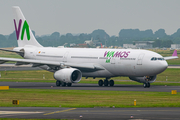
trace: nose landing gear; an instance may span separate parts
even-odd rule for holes
[[[147,88],[145,87],[149,88],[150,87],[150,83],[148,82],[143,84],[144,88]]]

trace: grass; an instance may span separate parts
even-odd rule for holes
[[[60,107],[58,106],[65,107],[76,107],[74,108],[83,107],[89,107],[87,108],[96,107],[114,107],[112,106],[119,107],[180,107],[180,94],[178,93],[175,95],[171,95],[171,91],[167,92],[155,92],[133,91],[113,91],[83,90],[65,90],[43,89],[25,89],[11,88],[8,90],[0,91],[0,106],[3,107],[35,107]],[[12,100],[19,100],[20,105],[12,105]],[[133,103],[136,98],[137,104],[137,106],[134,106]]]
[[[1,71],[1,76],[0,81],[13,82],[44,82],[55,83],[55,79],[53,77],[53,73],[43,70],[32,70],[30,71]],[[156,80],[152,85],[167,85],[180,86],[180,79],[179,81],[180,73],[180,69],[176,68],[168,68],[162,73],[157,75],[157,79]],[[114,77],[113,80],[115,80],[115,84],[121,84],[142,85],[142,83],[139,83],[131,80],[130,81],[128,77]],[[80,82],[81,83],[88,83],[97,84],[99,79],[105,79],[103,78],[97,78],[95,79],[91,78],[85,79],[84,76]],[[45,77],[45,79],[43,79],[43,74]]]
[[[22,82],[31,81],[31,82],[35,81],[34,82],[38,81],[39,82],[53,82],[56,80],[53,77],[53,73],[43,70],[31,70],[27,71],[1,71],[0,74],[1,72],[1,76],[0,80],[3,81],[10,81],[17,82],[15,81]],[[43,74],[45,78],[44,80],[43,78]]]
[[[12,52],[0,51],[0,57],[14,58],[23,58],[21,56],[17,54]],[[14,48],[3,48],[6,49],[11,49],[12,50]]]
[[[32,70],[30,71],[1,71],[1,76],[0,81],[11,82],[44,82],[55,83],[55,79],[53,77],[53,73],[43,70]],[[168,68],[162,73],[158,75],[156,81],[151,85],[157,85],[180,86],[180,79],[179,81],[180,73],[180,69],[176,68]],[[130,81],[128,77],[114,77],[113,80],[115,80],[115,84],[119,84],[138,85],[142,85],[142,83],[139,83],[131,80]],[[97,78],[95,79],[91,78],[85,79],[84,76],[80,82],[81,83],[88,83],[97,84],[99,79],[105,79],[103,78]],[[43,79],[43,74],[45,77],[45,79]]]

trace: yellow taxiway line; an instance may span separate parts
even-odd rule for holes
[[[69,109],[60,111],[57,111],[49,113],[43,114],[46,115],[54,114],[58,113],[70,111],[75,109],[77,108],[73,108]]]

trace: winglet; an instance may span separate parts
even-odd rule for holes
[[[174,50],[173,54],[171,55],[173,56],[177,56],[177,50]]]
[[[174,50],[173,54],[171,55],[173,56],[164,57],[165,60],[175,59],[178,58],[177,51],[178,50]]]

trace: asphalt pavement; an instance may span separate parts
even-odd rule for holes
[[[91,120],[139,120],[179,120],[180,116],[179,114],[180,112],[180,108],[61,108],[41,107],[0,107],[0,118],[33,118],[50,119],[54,118],[59,119],[72,119]]]
[[[63,86],[58,87],[54,84],[56,83],[47,83],[31,82],[0,82],[0,86],[9,86],[11,88],[22,88],[39,89],[57,89],[76,90],[100,90],[117,91],[145,91],[162,92],[171,92],[171,90],[175,90],[180,91],[180,87],[178,86],[159,86],[151,85],[151,87],[149,88],[144,88],[143,85],[122,85],[116,84],[112,87],[109,86],[105,87],[106,86],[99,87],[98,84],[81,84],[83,83],[72,84],[72,86],[70,87],[61,87]]]
[[[49,118],[50,119],[54,118],[59,119],[70,119],[91,120],[118,120],[116,119],[125,120],[173,120],[179,120],[180,118],[180,108],[126,108],[74,108],[64,108],[58,107],[60,108],[48,107],[0,107],[0,118],[40,118],[45,119]],[[53,83],[47,83],[27,82],[0,82],[0,86],[8,86],[11,88],[17,88],[44,89],[54,89],[81,90],[101,90],[122,91],[144,91],[165,92],[171,92],[171,90],[175,90],[180,91],[180,87],[178,86],[154,86],[152,84],[150,88],[143,88],[143,85],[116,85],[112,87],[100,87],[96,84],[85,84],[77,83],[79,84],[74,84],[70,87],[58,87]],[[40,68],[33,68],[30,66],[17,67],[15,66],[0,66],[0,71],[9,70],[37,70]],[[180,68],[179,66],[173,66],[169,68]]]

